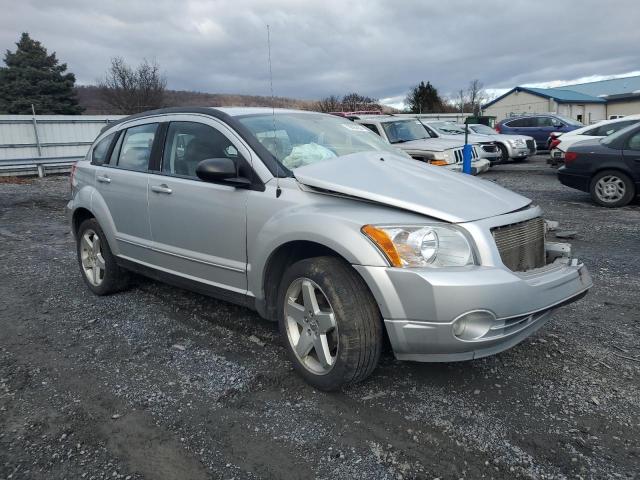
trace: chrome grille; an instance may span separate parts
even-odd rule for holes
[[[532,153],[536,151],[535,140],[526,140],[526,144],[528,149],[529,149],[530,153]]]
[[[502,260],[505,266],[513,271],[521,272],[545,266],[545,249],[544,244],[545,228],[543,219],[539,217],[533,219],[518,223],[494,228],[491,230]]]

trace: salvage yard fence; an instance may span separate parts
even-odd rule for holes
[[[37,174],[41,177],[48,173],[59,173],[69,171],[73,163],[85,156],[90,146],[105,125],[118,120],[124,116],[112,115],[0,115],[0,176],[27,175]]]

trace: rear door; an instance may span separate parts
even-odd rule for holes
[[[250,160],[250,152],[230,129],[217,120],[194,116],[179,116],[177,121],[171,121],[168,125],[161,161],[149,177],[149,216],[156,257],[154,263],[161,269],[172,274],[238,293],[245,293],[247,289],[246,212],[248,190],[227,185],[204,182],[195,175],[198,162],[210,158],[230,157],[239,166]]]
[[[153,151],[158,149],[157,140],[158,123],[147,120],[139,122],[119,132],[119,137],[112,149],[109,161],[96,168],[96,188],[104,201],[113,222],[118,252],[119,255],[132,260],[147,262],[153,259],[151,233],[148,219],[147,200],[148,166]]]

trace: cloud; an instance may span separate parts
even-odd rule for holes
[[[169,88],[232,93],[269,94],[266,23],[271,26],[274,87],[276,95],[310,98],[355,91],[375,98],[403,99],[408,89],[422,80],[429,80],[445,94],[467,86],[470,79],[479,78],[488,88],[503,89],[517,85],[598,75],[622,74],[640,65],[637,25],[637,0],[620,0],[614,4],[591,0],[576,2],[513,0],[398,1],[370,0],[329,0],[304,2],[293,0],[139,0],[133,1],[103,0],[99,2],[78,0],[0,0],[0,48],[13,49],[21,31],[27,31],[68,64],[80,83],[89,84],[102,77],[112,56],[122,56],[132,65],[145,58],[157,60],[168,77]]]

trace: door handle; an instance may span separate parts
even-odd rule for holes
[[[96,178],[98,182],[105,183],[111,183],[111,179],[109,177],[105,176],[98,175]]]
[[[157,185],[151,186],[151,190],[157,193],[171,194],[172,193],[172,189],[167,186],[166,184],[161,184],[163,185]]]

